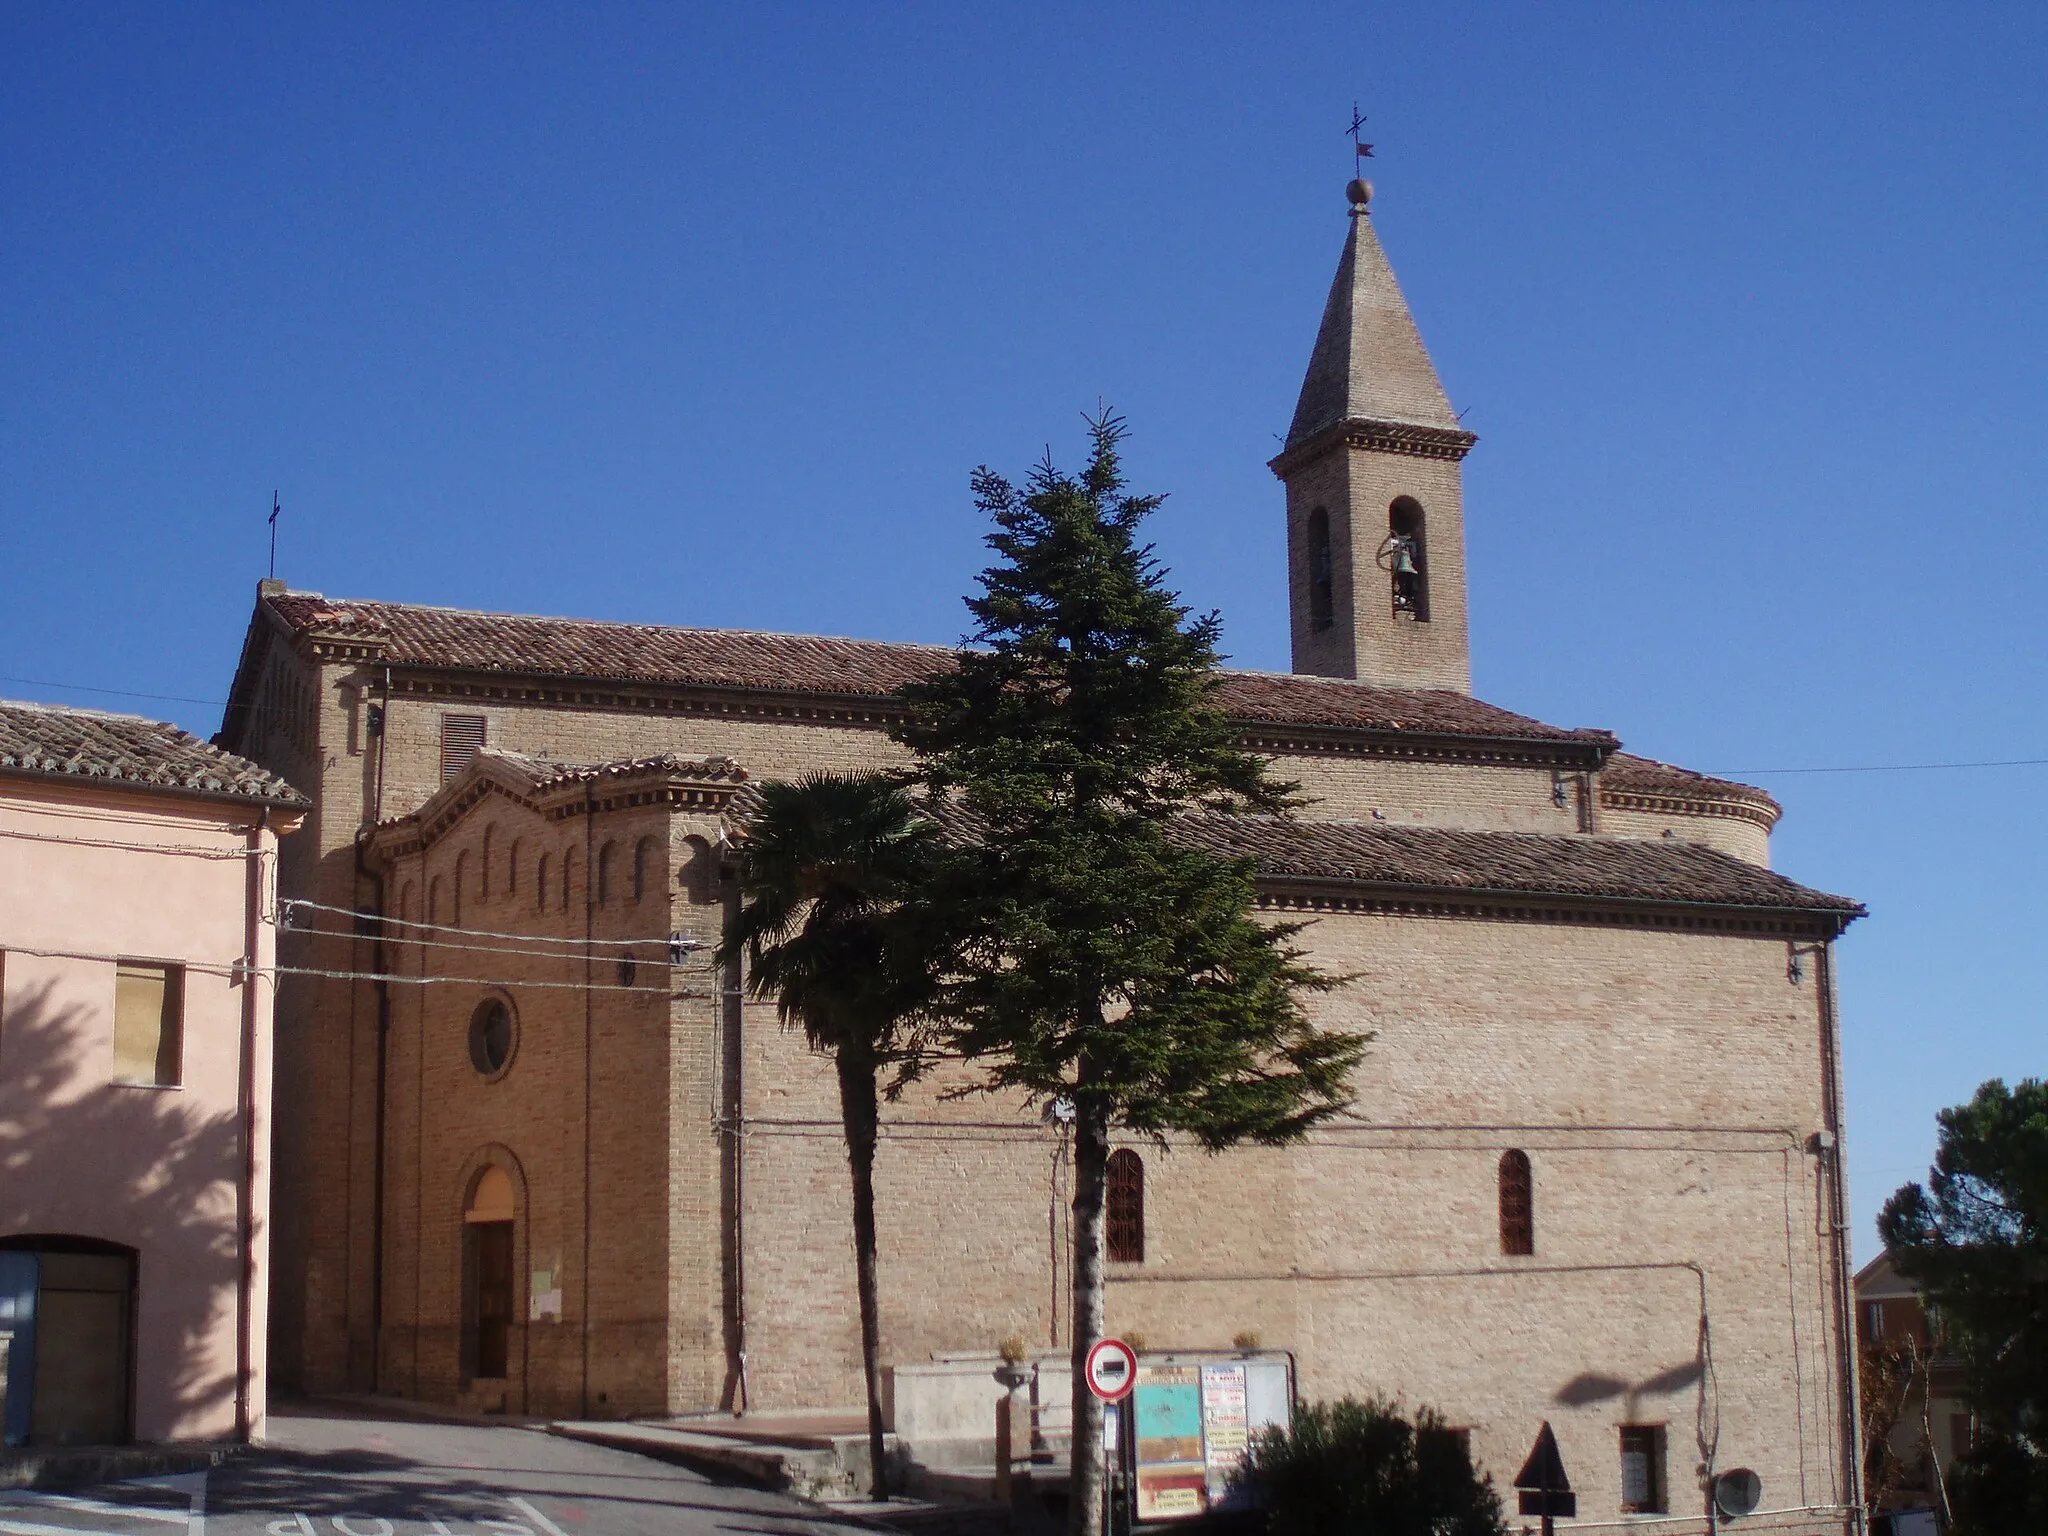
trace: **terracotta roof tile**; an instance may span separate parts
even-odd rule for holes
[[[1778,803],[1768,792],[1760,788],[1695,772],[1678,766],[1626,752],[1614,752],[1607,760],[1598,778],[1603,792],[1713,799],[1735,799],[1753,801],[1779,811]]]
[[[1855,916],[1864,910],[1856,901],[1809,889],[1771,871],[1690,842],[1444,829],[1254,816],[1206,816],[1179,824],[1190,842],[1222,856],[1254,858],[1262,876],[1459,891],[1810,911]]]
[[[332,600],[318,594],[289,593],[264,599],[295,632],[376,637],[383,645],[383,659],[398,665],[787,693],[815,693],[879,699],[949,663],[956,652],[950,647],[739,630],[702,629],[489,613],[382,602]],[[1608,732],[1557,728],[1452,691],[1387,688],[1341,680],[1248,671],[1224,671],[1218,699],[1234,718],[1259,723],[1612,746]]]
[[[222,750],[170,724],[139,717],[27,702],[0,701],[0,772],[105,781],[301,808],[311,803],[284,780],[251,762]]]

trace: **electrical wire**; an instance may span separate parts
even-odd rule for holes
[[[521,991],[539,989],[655,994],[678,998],[709,998],[709,992],[675,991],[669,987],[575,981],[559,982],[481,977],[409,976],[403,974],[277,965],[261,969],[280,975],[300,975],[416,986],[455,984]]]
[[[386,936],[392,945],[450,950],[499,956],[581,961],[588,957],[581,940],[540,940],[544,943],[579,946],[567,949],[547,949],[505,944],[473,944],[402,936]],[[280,937],[315,937],[353,941],[374,937],[351,929],[306,928],[279,923],[275,917],[266,916],[260,920],[279,928]],[[646,938],[603,941],[608,943],[655,946],[664,954],[673,952],[674,940],[668,937],[652,936]],[[601,955],[594,958],[653,963],[677,963],[641,955]],[[710,947],[703,941],[685,941],[685,952]]]
[[[2048,766],[2048,758],[1991,760],[1954,762],[1740,769],[1715,773],[1715,777],[1736,778],[1781,775],[1848,774],[1947,771],[2032,766]]]
[[[580,958],[586,945],[618,947],[655,941],[644,939],[549,939],[544,935],[472,928],[449,924],[397,917],[387,914],[368,913],[301,898],[290,898],[281,905],[296,909],[315,911],[381,922],[389,928],[411,928],[476,937],[512,939],[578,946],[573,952]],[[422,942],[395,934],[392,942]]]
[[[226,977],[303,975],[334,979],[410,985],[457,985],[491,987],[509,990],[557,989],[648,994],[690,999],[708,997],[709,993],[675,990],[669,987],[577,981],[561,982],[481,977],[409,976],[402,973],[332,969],[275,964],[267,966],[251,965],[239,959],[229,962],[182,959],[165,961],[187,971]],[[45,948],[0,941],[0,953],[50,959],[68,959],[119,964],[133,962],[133,955]],[[684,974],[701,976],[710,972],[691,968]]]
[[[224,861],[263,856],[269,850],[246,848],[209,848],[197,845],[145,843],[127,840],[101,839],[38,833],[9,828],[0,828],[0,837],[42,843],[130,851],[161,853]]]

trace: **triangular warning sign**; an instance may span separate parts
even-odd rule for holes
[[[1536,1443],[1523,1467],[1513,1480],[1512,1486],[1518,1489],[1552,1493],[1565,1493],[1571,1490],[1551,1426],[1546,1420],[1542,1425]]]

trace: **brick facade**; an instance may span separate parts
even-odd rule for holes
[[[320,905],[284,943],[289,964],[392,981],[296,976],[279,1001],[275,1371],[306,1389],[368,1388],[537,1413],[631,1414],[845,1405],[861,1394],[846,1173],[830,1067],[704,959],[730,909],[724,797],[734,782],[900,762],[886,732],[895,672],[945,664],[939,650],[331,603],[269,584],[259,598],[225,736],[314,791],[318,809],[286,858],[286,891]],[[1307,950],[1351,983],[1315,1003],[1324,1018],[1375,1034],[1348,1117],[1285,1152],[1145,1146],[1146,1259],[1112,1266],[1109,1323],[1157,1348],[1222,1347],[1246,1329],[1295,1354],[1306,1394],[1387,1391],[1440,1406],[1500,1481],[1552,1421],[1588,1522],[1620,1521],[1622,1425],[1664,1429],[1672,1516],[1703,1515],[1702,1465],[1755,1468],[1766,1488],[1758,1529],[1843,1532],[1854,1489],[1832,940],[1852,911],[1828,898],[1735,910],[1725,896],[1647,900],[1570,884],[1512,892],[1268,881],[1274,912],[1308,919]],[[1777,807],[1760,792],[1623,755],[1604,732],[1562,732],[1468,699],[1459,432],[1416,340],[1401,377],[1432,420],[1391,426],[1345,396],[1363,364],[1326,367],[1275,470],[1286,480],[1297,668],[1357,684],[1232,673],[1226,697],[1251,741],[1316,798],[1303,817],[1370,828],[1453,828],[1530,848],[1697,845],[1763,867]],[[889,1107],[879,1166],[884,1361],[1068,1340],[1067,1170],[1058,1132],[1008,1098],[945,1099],[941,1080]],[[504,1168],[515,1188],[514,1324],[505,1379],[464,1377],[465,1211],[486,1167]],[[1373,556],[1399,494],[1427,507],[1429,622],[1397,616]],[[1337,623],[1310,633],[1303,522],[1312,505],[1332,513]],[[1533,1171],[1534,1254],[1502,1253],[1498,1169],[1518,1149]],[[494,996],[518,1018],[512,1062],[488,1077],[470,1059],[470,1020]],[[443,719],[482,716],[484,753],[466,766],[444,758]],[[296,714],[252,707],[263,697],[312,701]],[[1399,302],[1389,273],[1358,304]],[[561,1293],[559,1313],[537,1311],[539,1280]]]

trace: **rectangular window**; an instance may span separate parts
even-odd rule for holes
[[[486,716],[446,714],[441,717],[441,735],[440,742],[442,778],[444,783],[451,781],[471,762],[486,742]]]
[[[113,1080],[118,1083],[175,1087],[181,1082],[183,974],[182,967],[123,962],[117,965]]]
[[[1661,1513],[1666,1511],[1665,1434],[1663,1426],[1623,1426],[1620,1431],[1622,1490],[1621,1510],[1626,1513]]]

